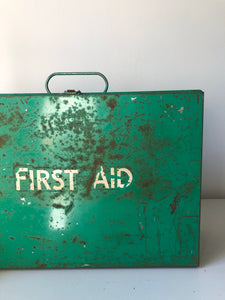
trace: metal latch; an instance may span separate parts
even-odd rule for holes
[[[79,90],[77,91],[68,89],[68,91],[67,89],[64,93],[68,94],[72,94],[79,95],[81,94],[81,91]]]

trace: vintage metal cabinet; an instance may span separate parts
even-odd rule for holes
[[[203,102],[203,91],[186,91],[65,94],[28,94],[0,95],[0,264],[0,268],[43,268],[112,267],[166,267],[197,266],[199,262],[199,235]]]

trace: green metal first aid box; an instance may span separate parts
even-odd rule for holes
[[[39,268],[158,267],[182,267],[199,266],[199,240],[202,140],[203,104],[203,92],[199,90],[177,91],[108,93],[16,94],[0,94],[0,268],[18,269]]]

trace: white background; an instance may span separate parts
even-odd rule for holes
[[[193,89],[202,89],[205,93],[204,145],[203,160],[203,198],[225,198],[225,140],[224,136],[225,120],[224,116],[225,106],[225,0],[81,0],[0,0],[0,93],[45,92],[44,83],[47,76],[51,73],[57,71],[100,71],[106,75],[110,83],[110,91],[127,91]],[[66,89],[80,89],[84,91],[101,91],[104,86],[100,78],[70,78],[63,79],[59,77],[53,80],[50,86],[54,92],[62,92]]]
[[[17,93],[44,92],[44,82],[49,74],[56,71],[100,71],[106,75],[110,83],[110,91],[135,91],[193,89],[202,89],[205,93],[205,103],[203,169],[203,198],[210,198],[225,198],[225,140],[224,136],[225,122],[224,114],[225,110],[225,0],[81,0],[0,0],[0,93]],[[210,199],[202,203],[200,268],[188,269],[77,270],[39,271],[0,271],[0,299],[142,299],[225,299],[224,271],[225,267],[225,225],[224,221],[225,203]],[[81,89],[81,91],[100,91],[105,87],[99,78],[58,78],[53,80],[50,86],[54,92],[62,92],[66,89]]]

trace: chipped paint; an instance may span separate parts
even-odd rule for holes
[[[178,109],[178,111],[181,115],[182,113],[183,115],[184,107],[180,107],[182,108]]]

